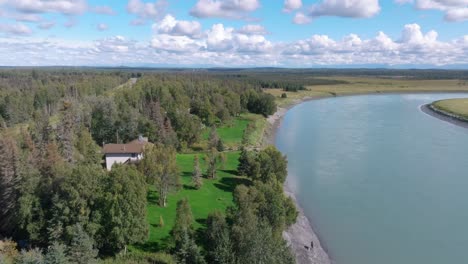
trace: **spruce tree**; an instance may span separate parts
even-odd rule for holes
[[[67,249],[66,246],[57,242],[54,242],[49,248],[45,257],[45,264],[69,264],[70,262],[66,253]]]
[[[19,156],[16,143],[13,138],[6,136],[0,138],[0,231],[4,234],[10,233],[14,227],[14,221],[18,195],[18,191],[20,179],[19,164]]]
[[[95,248],[93,239],[84,231],[81,225],[76,225],[74,228],[74,235],[71,242],[68,253],[70,261],[75,264],[89,264],[96,263],[96,259],[98,252]]]

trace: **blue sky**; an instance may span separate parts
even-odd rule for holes
[[[410,67],[415,65],[429,67],[450,67],[458,65],[468,65],[468,0],[300,0],[125,0],[120,1],[86,0],[0,0],[0,65],[25,66],[41,65],[134,66],[216,66],[249,67],[270,66],[293,67],[335,67],[359,65],[382,65],[390,67]]]

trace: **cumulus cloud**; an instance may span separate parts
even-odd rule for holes
[[[260,4],[259,0],[198,0],[195,6],[191,9],[190,14],[193,16],[200,18],[206,18],[213,17],[233,19],[241,19],[247,17],[247,13],[252,12],[259,8]]]
[[[284,2],[284,6],[283,11],[286,12],[290,12],[294,10],[300,9],[302,6],[303,5],[302,0],[285,0]]]
[[[20,23],[15,23],[17,24],[0,24],[0,32],[1,32],[14,35],[29,35],[33,32],[32,31],[29,27],[24,24]]]
[[[193,38],[199,37],[201,33],[202,29],[201,24],[197,21],[185,21],[181,20],[181,21],[177,20],[171,15],[166,15],[160,22],[153,24],[153,29],[159,34],[165,34],[177,36],[187,36]]]
[[[394,0],[398,3],[402,4],[409,3],[413,3],[416,9],[421,10],[439,10],[445,13],[444,20],[451,22],[459,22],[468,20],[468,0]]]
[[[367,18],[372,17],[379,13],[380,9],[379,2],[378,0],[323,0],[321,3],[312,5],[310,8],[308,15],[312,17],[327,16],[352,17],[350,18]]]
[[[299,12],[297,13],[296,13],[293,19],[293,23],[300,25],[312,23],[312,19],[304,14],[305,13]]]
[[[267,39],[267,35],[242,32],[241,28],[237,29],[220,24],[216,24],[205,30],[201,30],[200,36],[194,37],[188,35],[172,34],[173,26],[159,30],[159,24],[155,24],[154,34],[150,42],[138,42],[119,36],[92,41],[69,42],[52,38],[47,39],[0,37],[0,55],[0,65],[95,65],[99,62],[103,65],[183,65],[192,66],[196,65],[215,66],[229,65],[234,67],[241,66],[294,66],[298,67],[360,65],[429,65],[436,66],[464,64],[468,61],[468,35],[449,41],[440,41],[437,32],[430,30],[423,30],[418,24],[408,24],[403,27],[400,36],[392,38],[383,32],[379,32],[373,37],[365,38],[356,34],[349,34],[341,38],[332,38],[327,35],[313,35],[306,39],[289,42],[272,42]],[[12,34],[19,31],[10,26],[2,25],[0,29],[4,34]],[[174,18],[176,25],[178,20]],[[23,60],[27,56],[27,61]]]
[[[252,24],[248,24],[250,25],[246,25],[236,31],[237,32],[242,34],[251,35],[264,35],[268,34],[268,31],[262,25]]]
[[[4,0],[0,2],[0,4],[14,9],[19,12],[24,13],[61,13],[67,15],[72,15],[81,14],[85,12],[87,8],[86,0]]]
[[[109,28],[107,24],[103,23],[100,23],[96,25],[96,29],[100,31],[104,31],[109,29],[107,28]]]
[[[131,22],[132,25],[141,25],[145,24],[149,20],[155,20],[161,17],[164,13],[168,3],[164,0],[159,0],[155,2],[144,2],[140,0],[129,0],[127,7],[127,12],[138,17]]]

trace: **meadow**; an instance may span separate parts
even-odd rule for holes
[[[405,78],[361,77],[352,77],[346,76],[344,77],[337,76],[324,78],[347,82],[343,84],[320,85],[308,86],[306,90],[295,92],[285,92],[280,89],[266,89],[265,91],[273,95],[277,98],[277,104],[281,107],[285,107],[305,98],[318,98],[358,94],[381,93],[400,93],[423,92],[468,92],[468,81],[464,80],[451,79],[435,80],[403,79]],[[287,98],[281,98],[282,93],[286,93]]]
[[[432,103],[432,106],[445,112],[446,112],[468,119],[468,98],[460,98],[458,99],[450,99],[437,101]]]

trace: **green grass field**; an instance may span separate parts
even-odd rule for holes
[[[459,98],[455,99],[450,99],[437,101],[432,103],[432,106],[443,111],[457,115],[462,117],[468,119],[468,98]]]
[[[253,124],[254,129],[250,131],[247,137],[247,145],[255,145],[260,142],[262,137],[265,126],[265,119],[262,115],[250,114],[242,114],[237,118],[233,120],[230,124],[226,124],[217,128],[217,132],[219,136],[222,140],[224,144],[226,149],[231,150],[236,150],[240,149],[245,131],[249,124]],[[202,142],[203,145],[207,145],[207,141],[209,137],[210,128],[206,128],[203,134],[202,138],[204,142]]]
[[[191,175],[193,168],[193,162],[195,154],[178,154],[177,161],[180,171],[183,185],[182,189],[177,192],[170,194],[168,198],[168,206],[164,208],[158,206],[157,201],[157,193],[153,187],[151,187],[148,196],[148,207],[147,212],[150,231],[148,242],[142,245],[136,245],[133,249],[145,251],[158,251],[167,249],[171,245],[170,236],[170,231],[175,221],[176,207],[177,201],[187,197],[191,206],[195,221],[194,226],[196,230],[202,228],[209,213],[218,210],[224,213],[228,206],[233,205],[233,190],[239,184],[246,184],[250,181],[245,178],[236,176],[236,171],[238,162],[239,152],[226,152],[226,161],[223,168],[219,168],[216,180],[203,179],[203,185],[201,189],[197,190],[192,187],[191,179]],[[203,173],[206,168],[203,158],[205,154],[198,154],[200,159],[200,163]],[[160,216],[162,216],[164,221],[164,227],[159,226]]]

